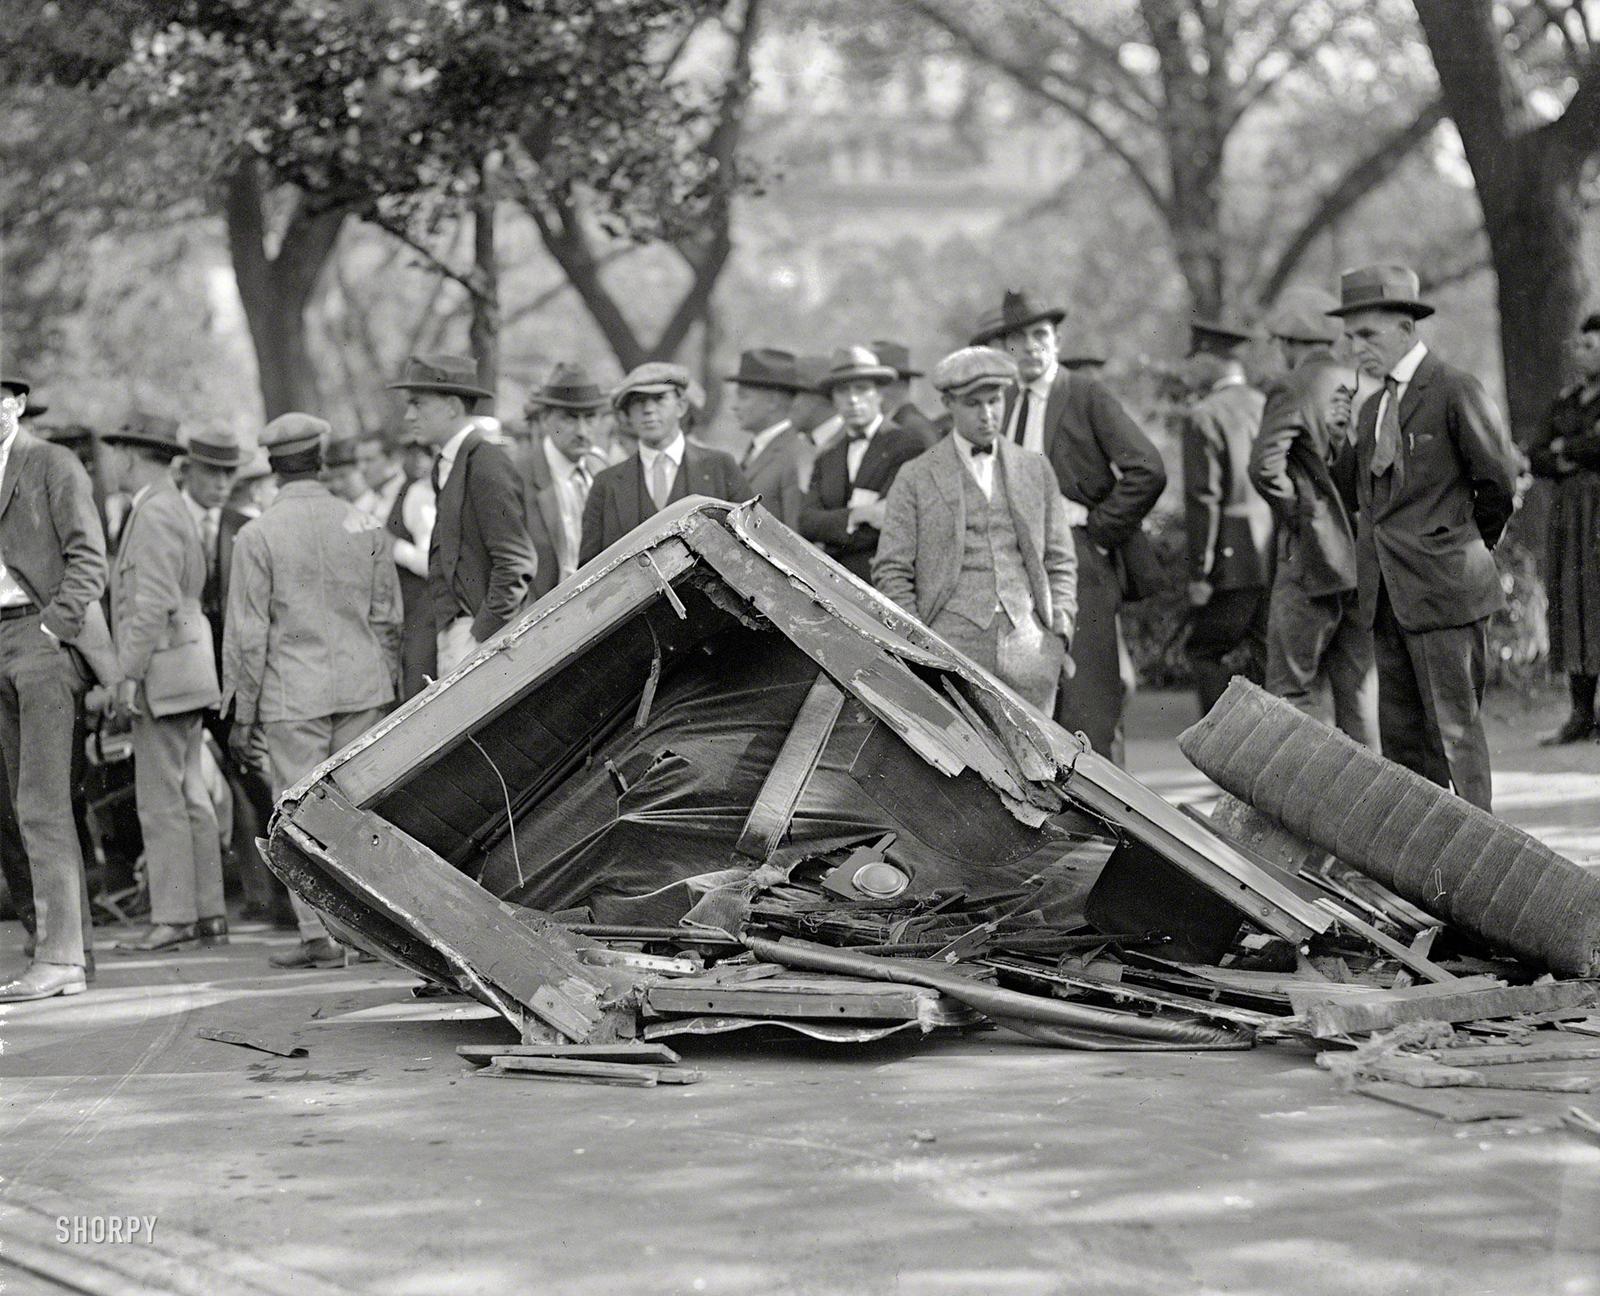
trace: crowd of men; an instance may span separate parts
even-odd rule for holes
[[[694,439],[697,387],[678,364],[643,363],[608,392],[579,364],[561,363],[529,397],[523,434],[504,436],[470,359],[414,356],[393,386],[405,399],[402,436],[340,440],[312,413],[287,413],[265,426],[255,453],[221,432],[183,436],[173,420],[140,415],[101,438],[106,520],[79,458],[26,430],[28,384],[0,380],[0,737],[34,904],[30,967],[0,990],[0,1002],[79,993],[87,986],[82,856],[69,801],[84,698],[131,728],[152,920],[128,951],[175,951],[228,939],[216,824],[204,774],[206,727],[269,802],[429,681],[452,673],[524,609],[656,513],[689,496],[761,501],[784,522],[1102,753],[1119,760],[1129,664],[1118,619],[1123,605],[1170,584],[1143,525],[1167,483],[1161,454],[1105,384],[1061,361],[1064,308],[1009,291],[927,375],[944,408],[932,418],[909,399],[915,370],[905,347],[884,339],[813,357],[771,348],[746,350],[729,378],[744,448],[738,457]],[[1481,716],[1489,617],[1504,600],[1492,552],[1512,511],[1518,455],[1479,382],[1435,357],[1416,333],[1430,309],[1409,269],[1386,264],[1344,274],[1338,299],[1302,294],[1267,322],[1285,363],[1265,393],[1250,386],[1239,352],[1253,335],[1219,320],[1194,321],[1189,369],[1199,390],[1181,436],[1187,536],[1187,644],[1202,710],[1241,672],[1487,810],[1491,775]],[[1600,320],[1593,321],[1587,383],[1565,395],[1536,465],[1563,481],[1562,527],[1600,527],[1595,421],[1600,417]],[[1574,680],[1573,733],[1591,734],[1600,649],[1600,595],[1587,584],[1566,601],[1557,647]],[[338,966],[347,956],[310,906],[294,898],[300,945],[272,960],[280,966]],[[1353,412],[1361,370],[1373,394]]]

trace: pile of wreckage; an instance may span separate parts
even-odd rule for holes
[[[1244,1049],[1273,1038],[1338,1043],[1326,1060],[1357,1081],[1396,1089],[1484,1083],[1493,1052],[1600,1059],[1600,880],[1499,821],[1241,681],[1181,742],[1187,756],[1229,794],[1208,818],[1173,806],[1059,727],[759,508],[693,499],[670,507],[562,584],[454,673],[402,708],[284,795],[267,845],[271,866],[353,943],[432,982],[475,995],[518,1027],[524,1045],[473,1055],[494,1073],[609,1076],[645,1065],[644,1083],[672,1083],[675,1055],[661,1040],[764,1026],[842,1042],[1001,1025],[1047,1045],[1114,1050]]]

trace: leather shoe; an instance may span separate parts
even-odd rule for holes
[[[323,937],[308,941],[303,941],[294,949],[270,956],[268,961],[272,966],[282,968],[331,968],[347,966],[348,957],[344,947],[331,938]]]
[[[202,946],[210,947],[226,945],[230,942],[227,917],[200,918],[196,925],[196,931]]]
[[[1556,732],[1542,739],[1540,745],[1546,747],[1561,746],[1586,740],[1597,736],[1597,728],[1594,717],[1574,712]]]
[[[87,987],[84,970],[78,966],[35,962],[20,976],[0,987],[0,1003],[23,1002],[84,993]]]
[[[198,924],[170,924],[158,923],[153,925],[144,936],[131,940],[119,942],[113,947],[120,952],[151,952],[186,947],[199,941]]]

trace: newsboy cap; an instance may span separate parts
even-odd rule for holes
[[[1338,305],[1332,295],[1313,288],[1304,288],[1287,295],[1267,318],[1266,327],[1272,337],[1289,342],[1330,345],[1337,341],[1340,335],[1340,326],[1329,317]]]
[[[259,443],[266,450],[270,460],[274,461],[296,456],[313,449],[320,449],[325,438],[332,437],[331,425],[325,420],[308,414],[292,412],[281,415],[267,424],[260,434]]]
[[[683,366],[669,362],[646,362],[631,370],[613,391],[611,397],[613,406],[620,409],[631,395],[671,393],[686,394],[691,384],[691,376]]]
[[[942,359],[934,368],[930,380],[935,389],[946,395],[959,396],[982,387],[1016,385],[1019,380],[1018,366],[1010,357],[997,349],[985,346],[970,346],[956,351]]]
[[[1248,331],[1233,323],[1211,318],[1196,316],[1191,320],[1189,351],[1191,355],[1201,353],[1226,356],[1232,354],[1237,348],[1250,341],[1252,336]]]

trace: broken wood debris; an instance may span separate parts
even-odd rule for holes
[[[258,1032],[246,1033],[223,1029],[205,1027],[195,1031],[198,1038],[224,1043],[283,1057],[301,1058],[309,1056],[309,1048],[292,1040],[277,1035]]]

